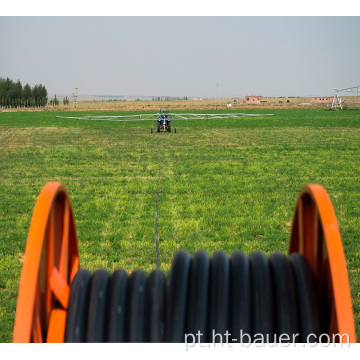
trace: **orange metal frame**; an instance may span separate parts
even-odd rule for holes
[[[330,198],[322,185],[310,184],[301,189],[297,202],[293,222],[290,241],[289,253],[296,252],[305,256],[309,263],[314,273],[322,314],[322,323],[327,329],[331,340],[334,334],[348,335],[350,342],[356,342],[356,338],[351,296],[345,257],[336,217]],[[338,336],[333,339],[340,340]]]
[[[71,202],[66,189],[61,183],[46,183],[39,196],[34,211],[28,236],[23,267],[21,275],[13,338],[13,342],[63,342],[70,284],[79,267],[79,258],[74,218]],[[328,330],[328,334],[348,334],[350,342],[356,342],[351,296],[343,248],[335,214],[329,197],[321,185],[307,185],[300,191],[295,210],[290,241],[289,253],[298,252],[305,256],[309,262],[315,276],[318,294],[321,304],[322,322]]]
[[[25,257],[21,274],[14,329],[13,342],[63,342],[65,329],[66,312],[69,295],[69,286],[79,266],[79,260],[75,224],[71,202],[66,189],[61,183],[54,182],[46,184],[40,193],[36,203],[32,218],[25,251]]]

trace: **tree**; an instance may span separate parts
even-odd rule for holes
[[[4,106],[8,107],[12,106],[12,93],[11,95],[13,85],[13,81],[7,77],[7,78],[4,84],[5,98],[5,102]]]
[[[47,104],[48,98],[48,93],[46,87],[40,84],[39,87],[39,102],[40,106],[45,106]]]
[[[19,79],[14,85],[13,88],[13,93],[12,91],[14,98],[16,107],[17,106],[21,106],[22,97],[23,93],[23,88],[21,83]]]
[[[54,99],[50,100],[50,105],[54,105],[55,106],[59,105],[59,101],[56,96],[56,93]]]
[[[32,90],[29,84],[28,83],[24,86],[23,93],[23,99],[25,107],[29,107],[30,105],[30,101],[32,97]]]
[[[36,85],[32,88],[32,98],[35,106],[38,106],[38,101],[40,96],[39,95],[39,87],[40,86]]]
[[[4,106],[5,98],[5,79],[1,78],[0,79],[0,106]]]
[[[9,78],[4,79],[0,77],[0,106],[10,107],[15,106],[45,106],[48,99],[48,95],[46,87],[41,85],[37,85],[32,89],[29,84],[26,84],[23,89],[20,79],[15,83]]]

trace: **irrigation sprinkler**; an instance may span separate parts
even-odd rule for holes
[[[171,121],[180,121],[187,120],[191,121],[208,120],[237,119],[245,117],[254,117],[273,116],[273,114],[263,114],[241,113],[226,113],[228,114],[220,113],[215,114],[183,113],[171,113],[167,107],[161,107],[158,113],[154,114],[130,115],[100,116],[96,115],[86,116],[56,116],[56,118],[70,119],[77,120],[100,121],[127,122],[152,121],[151,130],[150,130],[153,134],[155,130],[153,125],[155,120],[157,125],[156,132],[171,132]],[[174,134],[178,131],[174,128]]]
[[[256,336],[264,336],[265,341],[278,341],[281,334],[289,336],[290,341],[302,342],[317,341],[324,334],[334,341],[340,341],[336,334],[345,335],[350,342],[356,342],[350,290],[343,248],[334,210],[328,195],[321,185],[306,185],[300,191],[294,213],[288,256],[278,253],[267,256],[260,252],[255,252],[248,256],[238,250],[229,257],[222,251],[215,252],[211,258],[203,251],[196,252],[192,257],[183,250],[175,254],[170,273],[166,276],[159,268],[147,275],[143,270],[136,270],[130,275],[121,269],[109,274],[105,269],[98,269],[92,274],[87,270],[79,267],[79,257],[75,225],[70,197],[62,183],[52,182],[46,184],[40,192],[34,210],[29,230],[20,282],[13,337],[15,342],[184,342],[190,334],[201,334],[200,342],[214,342],[221,339],[212,337],[212,331],[224,335],[228,333],[232,342],[241,340],[238,335],[240,331],[247,332],[249,341],[257,341]]]
[[[356,91],[356,97],[359,104],[359,96],[360,86],[355,86],[353,87],[346,88],[340,89],[335,89],[335,93],[333,99],[331,109],[335,109],[339,107],[341,110],[343,109],[342,104],[343,102],[341,98],[339,98],[339,93],[346,93],[357,90]]]

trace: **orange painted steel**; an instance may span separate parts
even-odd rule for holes
[[[69,286],[79,267],[79,260],[75,224],[71,202],[67,190],[60,182],[50,182],[45,185],[39,195],[34,210],[29,230],[25,252],[25,257],[21,274],[14,329],[13,342],[63,342],[65,327],[66,310],[69,296]]]
[[[332,340],[334,334],[348,335],[350,342],[356,342],[356,338],[351,296],[345,257],[338,225],[334,210],[330,198],[322,185],[310,184],[303,187],[298,198],[295,210],[290,241],[289,253],[296,252],[305,256],[309,263],[314,273],[321,310],[321,320],[324,327],[328,329],[328,334]],[[337,336],[335,340],[341,340]]]
[[[21,275],[13,338],[13,342],[63,342],[64,338],[67,307],[71,282],[79,267],[79,260],[75,224],[71,202],[66,189],[60,182],[47,183],[40,193],[36,203],[29,231],[25,253],[25,258]],[[299,194],[294,214],[290,242],[289,253],[297,252],[305,256],[309,263],[314,274],[321,306],[321,320],[329,335],[338,334],[348,334],[350,342],[356,342],[351,296],[345,259],[339,230],[334,210],[329,196],[321,185],[310,184],[303,187]]]

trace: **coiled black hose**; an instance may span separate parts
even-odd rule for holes
[[[292,254],[287,257],[279,252],[266,257],[262,252],[254,252],[248,257],[242,252],[234,252],[230,258],[222,251],[215,252],[211,259],[205,251],[199,251],[191,258],[186,251],[179,251],[175,256],[168,276],[158,269],[152,271],[148,277],[142,270],[135,270],[130,276],[123,270],[116,270],[111,276],[105,269],[96,270],[92,276],[88,270],[80,269],[75,276],[71,284],[65,331],[65,342],[183,342],[187,340],[204,343],[221,342],[298,342],[314,341],[321,332],[319,306],[315,288],[314,276],[305,258],[299,254]]]
[[[124,270],[120,269],[115,271],[110,278],[108,294],[107,294],[109,305],[108,309],[108,313],[107,342],[125,342],[125,325],[127,306],[126,296],[127,296],[128,275]]]

